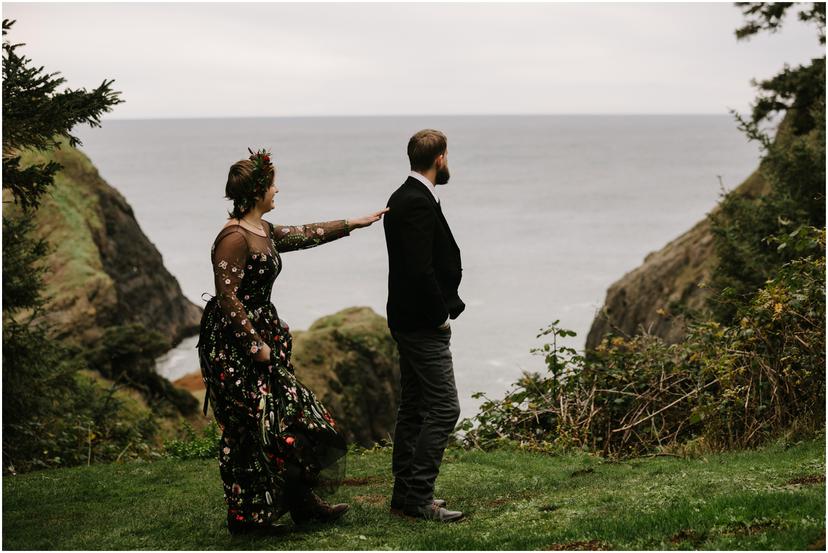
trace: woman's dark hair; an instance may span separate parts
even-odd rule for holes
[[[240,219],[251,210],[257,201],[261,200],[272,183],[275,175],[275,166],[268,164],[265,169],[267,178],[257,178],[255,163],[248,158],[234,163],[229,170],[225,193],[225,197],[233,201],[233,210],[227,213],[233,218]]]
[[[407,151],[410,163],[411,170],[418,171],[424,171],[430,169],[437,157],[446,152],[447,146],[447,138],[442,132],[431,129],[425,129],[418,132],[411,137],[409,141]]]

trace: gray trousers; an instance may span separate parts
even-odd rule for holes
[[[400,355],[401,399],[398,410],[394,438],[392,461],[392,471],[395,477],[391,503],[391,508],[411,508],[430,504],[433,499],[434,486],[449,436],[455,427],[460,415],[459,401],[455,383],[450,346],[451,330],[435,329],[409,332],[392,331]]]

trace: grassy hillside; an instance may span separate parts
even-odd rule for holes
[[[336,499],[350,502],[353,508],[337,525],[314,525],[296,532],[288,518],[285,536],[268,538],[230,537],[224,526],[224,510],[217,461],[164,461],[59,469],[9,477],[3,479],[3,549],[284,549],[288,550],[475,549],[801,549],[825,547],[825,451],[823,439],[785,447],[777,445],[758,451],[731,452],[692,459],[661,457],[612,462],[583,454],[556,456],[517,451],[471,451],[449,448],[437,486],[437,495],[468,514],[466,521],[450,525],[398,519],[388,514],[388,494],[391,487],[390,448],[369,450],[349,456],[348,477]]]
[[[51,251],[44,260],[47,270],[44,276],[47,318],[52,324],[55,337],[82,345],[95,344],[100,340],[106,328],[131,323],[140,323],[158,330],[173,344],[197,329],[202,310],[182,295],[178,282],[165,268],[160,253],[144,234],[125,198],[102,178],[93,164],[83,152],[64,144],[60,149],[48,152],[28,151],[22,154],[22,165],[54,161],[62,166],[34,216],[36,220],[35,235],[50,242]],[[10,204],[3,208],[18,211],[17,207]],[[4,200],[10,200],[8,191],[4,189]]]
[[[50,153],[27,151],[22,156],[22,165],[56,161],[65,167],[55,177],[55,181],[35,215],[37,223],[36,237],[47,239],[53,251],[46,258],[48,270],[44,275],[45,296],[49,298],[47,306],[51,321],[60,335],[72,335],[72,329],[81,321],[79,336],[91,339],[99,336],[101,332],[92,328],[99,311],[113,308],[117,301],[117,294],[112,279],[105,271],[95,239],[104,229],[100,203],[95,188],[88,184],[101,180],[91,162],[77,150],[64,145],[61,149]],[[4,190],[4,200],[11,200],[11,195]],[[17,208],[9,203],[9,209],[16,212]]]

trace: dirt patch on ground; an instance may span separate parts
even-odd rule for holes
[[[785,483],[791,485],[809,485],[823,483],[826,481],[824,473],[823,475],[808,475],[794,478]]]
[[[778,522],[771,521],[762,522],[749,524],[737,524],[729,526],[729,531],[724,534],[737,535],[753,535],[761,533],[779,526]]]
[[[690,543],[695,547],[705,541],[706,537],[705,535],[692,529],[683,529],[670,537],[670,542],[675,545],[686,541]]]
[[[826,550],[826,535],[824,531],[823,531],[822,535],[817,541],[813,543],[808,546],[808,550]]]
[[[555,551],[582,550],[598,551],[611,549],[611,547],[607,544],[598,540],[590,540],[588,541],[577,541],[560,544],[553,544],[544,548],[544,550]]]
[[[185,375],[172,382],[177,387],[185,389],[192,392],[206,389],[202,377],[201,372],[197,371]]]
[[[375,484],[383,482],[383,478],[376,476],[371,476],[369,477],[360,477],[346,478],[342,480],[342,485],[349,486],[359,486]]]
[[[358,495],[353,498],[355,502],[362,504],[373,506],[384,506],[387,500],[387,497],[383,495]]]

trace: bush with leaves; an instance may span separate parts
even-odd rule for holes
[[[655,336],[637,336],[629,340],[618,337],[608,337],[587,357],[579,355],[571,348],[557,346],[557,337],[574,336],[574,332],[559,328],[556,321],[537,337],[552,336],[553,341],[533,351],[544,354],[548,374],[525,373],[503,400],[486,400],[475,417],[461,422],[457,429],[465,432],[462,441],[467,446],[486,448],[508,443],[516,443],[525,448],[543,450],[582,448],[613,456],[639,454],[692,437],[699,430],[698,421],[693,420],[693,397],[700,386],[697,368],[690,361],[690,354],[676,345],[668,345]]]
[[[693,324],[684,343],[668,345],[656,336],[642,335],[626,338],[608,335],[595,350],[584,357],[571,348],[557,346],[557,338],[575,334],[557,326],[558,320],[537,337],[551,336],[553,341],[533,351],[544,355],[548,373],[525,373],[502,400],[485,400],[475,417],[460,422],[464,445],[484,449],[507,443],[545,451],[578,447],[612,456],[625,456],[670,450],[700,437],[711,447],[749,447],[793,431],[814,432],[825,426],[825,230],[806,226],[789,235],[778,247],[819,252],[787,263],[738,311],[739,323],[730,327],[714,321]]]
[[[721,336],[705,369],[718,380],[717,400],[710,412],[706,429],[707,440],[724,447],[749,446],[788,429],[812,430],[825,427],[825,228],[804,227],[795,231],[783,245],[799,242],[790,248],[814,249],[820,253],[799,258],[786,264],[754,296],[751,302],[737,313],[738,324],[718,327],[712,322],[703,329],[710,334],[715,327]]]
[[[173,440],[166,442],[164,447],[167,456],[179,459],[217,459],[220,440],[220,431],[214,419],[209,425],[204,428],[199,437],[189,423],[184,424],[185,438],[180,440]]]

